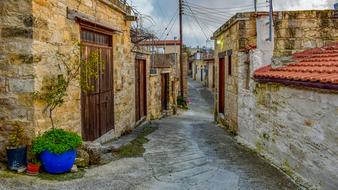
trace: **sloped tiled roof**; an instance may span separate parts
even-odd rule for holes
[[[277,82],[302,85],[313,87],[331,89],[338,89],[338,42],[321,48],[318,48],[307,50],[303,52],[293,54],[294,62],[282,67],[273,68],[269,65],[261,68],[255,71],[254,76],[256,80],[264,81]]]

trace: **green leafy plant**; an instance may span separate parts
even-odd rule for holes
[[[32,152],[35,154],[39,154],[44,151],[48,150],[48,151],[53,153],[58,154],[71,150],[75,149],[82,144],[82,140],[80,136],[75,133],[69,132],[62,129],[52,129],[39,136],[33,140],[32,147]]]
[[[182,108],[187,109],[188,109],[188,105],[187,101],[185,97],[180,96],[178,97],[177,98],[177,105]]]
[[[46,104],[46,106],[43,112],[49,112],[49,117],[51,121],[52,127],[54,130],[55,126],[53,118],[53,112],[57,107],[61,107],[64,103],[67,96],[67,91],[69,87],[73,81],[79,81],[80,88],[84,92],[90,92],[94,90],[95,86],[94,87],[95,80],[97,80],[100,72],[104,71],[105,65],[100,56],[100,52],[98,49],[91,52],[87,56],[80,60],[74,60],[74,55],[79,54],[82,49],[81,43],[76,43],[70,52],[65,54],[58,51],[55,55],[58,65],[60,69],[60,74],[54,76],[50,76],[44,79],[45,83],[41,90],[34,93],[33,96],[36,100],[40,100]]]
[[[18,125],[13,126],[15,127],[13,132],[9,135],[9,142],[7,147],[10,148],[16,148],[24,145],[24,142],[26,138],[25,133],[25,131],[23,127]]]

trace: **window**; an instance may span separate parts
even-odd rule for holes
[[[232,73],[232,56],[230,55],[228,55],[228,75],[230,75],[231,77]]]
[[[232,50],[227,50],[226,55],[227,53],[228,61],[228,75],[231,76],[232,74]]]
[[[94,44],[109,46],[111,47],[112,45],[112,37],[109,35],[107,35],[91,31],[83,29],[82,31],[81,29],[81,41]]]

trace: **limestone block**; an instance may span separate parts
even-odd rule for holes
[[[33,38],[33,32],[32,28],[26,28],[18,27],[12,26],[14,27],[3,27],[1,31],[1,37],[4,38],[12,38],[16,37],[29,38]]]
[[[12,92],[17,92],[30,93],[34,92],[34,80],[32,79],[8,79],[9,83],[9,90]]]
[[[78,149],[77,152],[77,157],[75,162],[75,166],[76,165],[79,167],[88,167],[89,165],[90,157],[88,153],[84,150],[82,149]]]
[[[3,90],[6,86],[6,81],[5,77],[0,77],[0,92],[2,88]]]

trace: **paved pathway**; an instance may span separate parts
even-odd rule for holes
[[[66,190],[79,189],[98,190],[111,189],[122,190],[126,189],[183,190],[227,190],[248,189],[266,190],[299,189],[291,181],[276,169],[265,162],[251,152],[239,145],[229,136],[225,133],[223,129],[217,127],[213,122],[212,110],[213,98],[211,94],[196,82],[190,80],[190,98],[192,102],[190,110],[180,116],[167,118],[152,123],[160,126],[160,128],[149,136],[150,142],[145,145],[146,151],[143,158],[132,158],[115,161],[103,166],[88,170],[84,178],[66,182],[52,182],[39,180],[29,177],[20,177],[20,179],[8,178],[0,178],[0,190],[15,189],[21,190],[36,189],[40,190],[51,189],[68,189]]]

